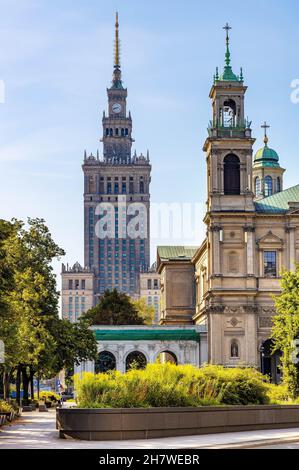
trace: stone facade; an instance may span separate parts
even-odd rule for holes
[[[139,288],[139,275],[140,269],[147,270],[150,264],[149,252],[150,248],[150,195],[149,191],[151,167],[149,160],[149,153],[145,156],[135,152],[132,156],[132,122],[131,113],[127,111],[127,90],[122,83],[119,59],[117,54],[118,46],[118,18],[116,24],[116,50],[112,86],[107,90],[108,100],[108,115],[103,112],[102,127],[103,157],[85,154],[82,168],[84,173],[84,255],[85,265],[94,270],[95,274],[95,291],[100,296],[106,288],[110,290],[114,288],[132,295],[138,294]]]
[[[140,286],[139,297],[145,299],[148,306],[154,307],[155,311],[154,323],[158,325],[160,318],[160,299],[161,295],[160,286],[160,275],[156,271],[156,263],[149,270],[144,272],[140,272]]]
[[[62,274],[61,272],[62,279],[61,304],[62,318],[66,319],[72,322],[76,322],[82,313],[94,306],[95,291],[94,288],[94,281],[95,277],[93,272],[88,268],[83,268],[78,262],[72,267],[62,264]]]
[[[162,309],[161,314],[162,324],[172,323],[175,317],[186,324],[206,325],[208,333],[208,362],[230,366],[244,364],[256,367],[272,375],[273,381],[278,379],[277,357],[265,356],[265,349],[269,350],[269,341],[274,310],[273,296],[280,292],[279,282],[282,269],[292,270],[299,259],[299,185],[283,191],[282,180],[284,169],[279,166],[277,153],[268,147],[268,138],[265,131],[265,147],[257,152],[253,161],[253,145],[255,141],[251,135],[250,122],[244,119],[245,113],[244,107],[246,87],[243,82],[243,75],[237,76],[233,74],[230,64],[230,55],[227,42],[227,60],[223,76],[216,73],[210,95],[212,102],[212,118],[209,128],[209,133],[204,145],[207,165],[207,209],[204,220],[207,236],[203,243],[188,260],[182,261],[181,257],[161,259],[161,247],[157,248],[158,270],[161,276]],[[178,302],[184,304],[183,310]]]
[[[196,366],[207,362],[207,347],[206,332],[204,327],[196,326],[187,327],[182,325],[180,326],[106,326],[97,326],[93,327],[98,341],[98,351],[99,355],[103,352],[108,353],[114,357],[115,363],[115,368],[121,372],[126,372],[127,357],[134,352],[140,352],[145,358],[145,363],[155,363],[161,354],[169,354],[177,364],[190,364]],[[95,372],[97,367],[93,361],[87,361],[75,367],[75,373],[91,372]],[[105,339],[108,333],[109,339]],[[158,331],[158,337],[155,335]]]

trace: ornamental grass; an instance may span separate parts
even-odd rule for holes
[[[133,369],[124,374],[117,371],[99,374],[86,373],[81,377],[75,375],[75,384],[77,395],[77,406],[84,408],[113,408],[184,407],[235,405],[258,405],[270,403],[269,392],[269,385],[266,378],[253,368],[226,368],[219,366],[209,365],[199,368],[189,365],[175,365],[170,363],[156,364],[147,364],[144,370]]]

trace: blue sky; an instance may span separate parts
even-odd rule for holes
[[[233,69],[237,73],[242,65],[247,88],[246,113],[252,122],[253,134],[257,138],[256,149],[262,145],[261,123],[266,120],[271,124],[269,145],[279,152],[281,165],[286,168],[285,187],[299,183],[297,142],[299,118],[299,104],[293,104],[290,99],[292,80],[299,78],[299,32],[298,28],[299,6],[297,1],[269,1],[253,0],[249,2],[215,0],[211,2],[194,0],[105,0],[0,0],[1,14],[0,43],[0,78],[6,84],[6,103],[0,105],[0,176],[1,218],[17,217],[25,220],[27,216],[45,218],[56,240],[67,251],[66,262],[83,261],[83,179],[81,167],[84,150],[95,152],[101,148],[101,116],[107,104],[106,89],[111,80],[115,9],[119,10],[123,78],[129,94],[128,104],[132,114],[137,153],[149,151],[153,167],[151,191],[152,202],[198,202],[202,208],[198,210],[198,221],[201,217],[205,198],[205,160],[202,148],[211,111],[208,95],[216,65],[223,66],[225,47],[223,26],[227,21],[232,25],[231,48]],[[186,243],[200,242],[205,230],[202,224],[196,235],[196,240],[185,239]],[[152,257],[154,261],[156,244],[166,240],[152,240]]]

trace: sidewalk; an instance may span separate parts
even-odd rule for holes
[[[33,413],[24,413],[18,421],[11,425],[0,428],[0,449],[7,449],[78,449],[129,449],[133,448],[144,449],[196,449],[245,448],[250,448],[280,444],[286,444],[292,442],[299,442],[299,428],[266,430],[193,436],[164,438],[145,440],[109,441],[84,441],[59,439],[58,432],[55,427],[55,411],[52,410],[47,413],[31,412]]]

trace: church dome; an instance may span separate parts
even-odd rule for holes
[[[265,133],[264,144],[265,144],[263,148],[259,149],[256,153],[254,159],[254,167],[279,167],[279,157],[276,151],[275,150],[268,147],[268,138],[266,134]]]

